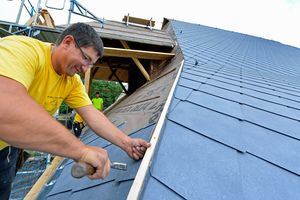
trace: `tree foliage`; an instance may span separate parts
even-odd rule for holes
[[[103,100],[103,106],[104,106],[103,110],[104,110],[116,101],[120,94],[121,93],[109,92],[104,92],[107,91],[117,91],[122,92],[123,90],[120,84],[116,82],[107,81],[93,80],[92,83],[91,99],[96,97],[96,92],[98,91],[100,94],[100,98],[104,99]],[[74,110],[67,106],[65,102],[63,102],[59,110],[59,114],[66,114],[67,112],[67,108],[69,113],[72,112],[72,110]]]
[[[59,108],[59,114],[67,114],[67,111],[69,113],[73,111],[73,109],[68,106],[67,105],[64,101],[63,101],[60,107]]]
[[[100,98],[104,99],[103,100],[103,106],[104,106],[103,110],[104,110],[116,101],[120,94],[121,93],[109,92],[105,92],[108,91],[117,91],[121,92],[123,90],[120,84],[116,82],[107,81],[93,80],[92,82],[92,86],[91,99],[96,97],[96,92],[99,92],[100,94]],[[101,91],[98,91],[99,90]]]

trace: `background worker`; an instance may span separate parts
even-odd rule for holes
[[[133,159],[137,160],[143,157],[146,149],[151,145],[144,140],[137,138],[131,138],[117,128],[100,112],[93,106],[77,73],[87,71],[103,54],[103,45],[101,39],[91,26],[81,23],[77,23],[70,26],[61,33],[55,44],[45,43],[27,36],[8,36],[0,39],[0,125],[1,129],[0,134],[0,200],[9,199],[11,183],[14,178],[17,148],[21,148],[49,153],[92,165],[96,170],[94,174],[87,176],[91,179],[103,179],[110,173],[110,161],[105,149],[89,146],[80,141],[63,126],[52,117],[63,101],[78,113],[96,134],[121,148]]]
[[[103,112],[103,99],[98,96],[100,96],[99,92],[96,92],[96,97],[92,99],[92,102],[95,108],[102,112]]]
[[[84,124],[85,123],[82,118],[77,112],[74,118],[74,124],[73,128],[74,134],[76,137],[79,137],[81,134],[83,128],[85,127]]]

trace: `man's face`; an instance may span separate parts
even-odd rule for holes
[[[82,53],[78,47],[77,49],[75,45],[74,44],[74,48],[70,56],[71,57],[70,61],[66,67],[65,72],[65,74],[71,77],[73,77],[75,74],[80,72],[83,71],[84,73],[90,68],[90,64],[94,64],[97,60],[99,57],[97,56],[97,52],[91,47],[89,48],[81,47],[82,51]],[[83,54],[84,52],[84,56]]]
[[[56,72],[60,75],[66,74],[67,75],[71,77],[72,77],[77,73],[81,72],[85,72],[90,68],[91,64],[93,64],[97,61],[99,57],[97,51],[95,51],[93,47],[85,48],[87,47],[79,47],[76,43],[75,38],[74,40],[73,36],[67,35],[59,46],[59,55],[56,56],[57,59],[54,59],[54,68]]]
[[[99,94],[96,94],[96,98],[99,98]]]

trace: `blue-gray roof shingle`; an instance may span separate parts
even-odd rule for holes
[[[296,48],[273,41],[247,35],[190,23],[175,21],[171,21],[185,60],[181,76],[174,94],[162,134],[160,143],[150,167],[149,173],[140,199],[151,199],[151,194],[166,188],[173,191],[166,199],[171,199],[176,193],[178,198],[189,199],[300,199],[300,193],[300,140],[299,112],[300,100],[300,49]],[[160,184],[146,184],[154,180]]]

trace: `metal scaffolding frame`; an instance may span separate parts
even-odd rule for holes
[[[42,9],[41,4],[42,0],[38,0],[38,2],[36,8],[31,4],[30,0],[21,0],[21,1],[17,17],[15,23],[10,23],[9,26],[10,26],[8,32],[12,33],[13,34],[25,34],[31,37],[37,34],[36,31],[45,28],[41,28],[37,23],[38,19],[38,14]],[[68,12],[69,12],[68,17],[67,24],[67,28],[70,24],[71,19],[71,15],[74,14],[88,18],[98,21],[102,23],[102,29],[104,26],[104,18],[102,19],[99,18],[81,4],[76,0],[70,0],[70,6]],[[31,26],[21,25],[20,26],[19,22],[24,6],[31,18],[35,13],[34,21]],[[46,8],[58,10],[62,10],[65,8],[65,4],[66,0],[63,0],[63,4],[62,7],[55,7],[51,6],[48,4],[48,0],[46,0],[45,5]],[[17,27],[18,31],[13,32],[13,27]],[[26,1],[28,5],[29,4],[30,9],[26,5]],[[52,32],[54,31],[49,29],[48,31]],[[61,32],[61,30],[58,31]]]

